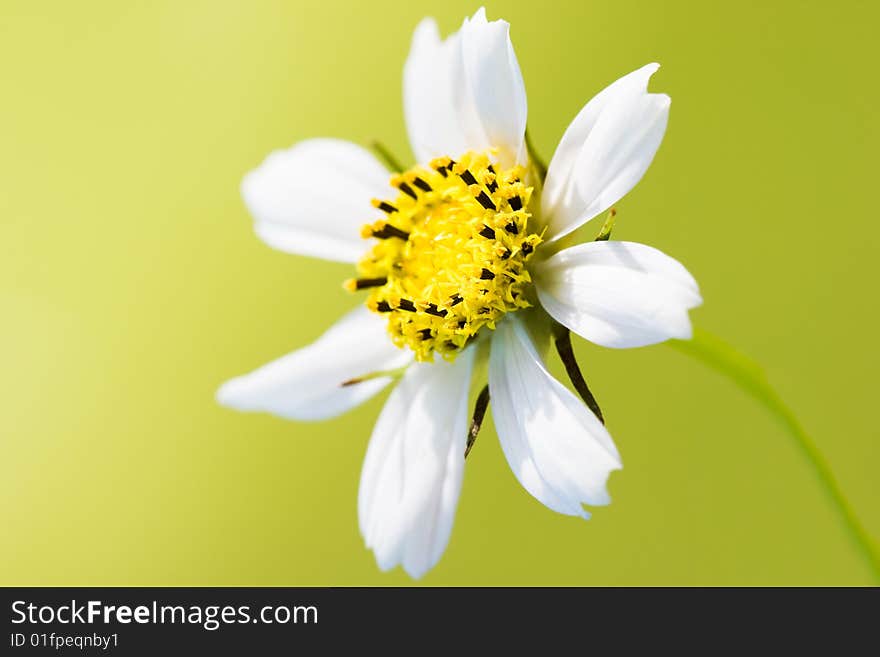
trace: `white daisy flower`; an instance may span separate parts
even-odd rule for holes
[[[617,348],[635,347],[692,335],[688,311],[701,302],[697,283],[681,264],[656,249],[636,243],[599,240],[571,246],[573,231],[608,210],[640,180],[658,149],[667,125],[670,97],[647,92],[648,80],[659,66],[652,63],[621,78],[590,100],[568,127],[545,174],[530,155],[526,140],[527,103],[523,81],[505,21],[488,22],[482,8],[445,41],[431,18],[418,25],[404,70],[404,106],[409,137],[419,165],[392,175],[364,148],[342,141],[316,138],[273,153],[243,180],[242,192],[260,238],[279,250],[357,265],[358,276],[345,283],[350,290],[365,290],[366,302],[342,318],[316,342],[220,387],[219,402],[243,411],[263,411],[299,421],[334,417],[370,398],[400,376],[375,425],[364,463],[358,499],[360,529],[382,570],[401,565],[412,577],[420,577],[436,564],[448,543],[462,483],[466,456],[490,399],[501,447],[514,474],[529,493],[555,512],[588,518],[584,505],[607,505],[606,482],[611,471],[621,468],[621,459],[573,358],[568,329],[599,345]],[[548,372],[544,356],[554,341],[581,400]],[[472,413],[471,391],[480,392]]]

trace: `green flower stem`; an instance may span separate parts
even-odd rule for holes
[[[820,485],[835,509],[842,525],[871,570],[876,580],[880,582],[880,555],[873,540],[858,518],[853,508],[844,495],[824,457],[789,408],[770,385],[761,367],[756,363],[719,338],[703,330],[695,329],[693,339],[688,341],[674,340],[669,343],[673,348],[698,360],[726,376],[765,407],[783,425],[808,462]]]

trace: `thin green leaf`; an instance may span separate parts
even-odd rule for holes
[[[858,518],[853,508],[844,495],[825,459],[813,441],[807,434],[791,410],[782,400],[770,384],[762,367],[721,339],[703,330],[695,329],[693,339],[688,341],[674,340],[669,342],[670,346],[702,362],[730,379],[764,406],[781,424],[792,438],[810,465],[820,484],[835,509],[842,524],[855,545],[866,560],[876,580],[880,582],[880,557],[874,542]]]

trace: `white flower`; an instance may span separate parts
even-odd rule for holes
[[[606,88],[583,108],[563,135],[542,185],[526,146],[527,95],[505,21],[488,22],[482,8],[455,34],[441,41],[435,22],[427,18],[417,27],[404,72],[404,105],[409,138],[420,166],[392,177],[368,151],[347,142],[318,138],[272,154],[243,180],[242,192],[260,238],[277,249],[359,265],[360,277],[347,282],[350,289],[368,288],[367,306],[352,311],[312,344],[221,387],[218,401],[239,410],[265,411],[290,419],[313,420],[336,416],[376,394],[405,369],[376,423],[366,456],[359,491],[359,528],[383,570],[400,564],[414,578],[434,567],[448,543],[463,477],[471,394],[486,381],[471,381],[478,364],[488,360],[488,387],[500,442],[511,469],[528,492],[555,512],[588,518],[584,505],[607,505],[606,481],[611,471],[621,468],[620,456],[600,418],[548,371],[543,356],[560,325],[601,346],[634,347],[692,335],[688,311],[701,302],[696,282],[680,263],[650,247],[631,242],[592,241],[570,247],[564,237],[610,208],[640,180],[652,160],[666,130],[670,98],[646,91],[657,64],[645,65]]]

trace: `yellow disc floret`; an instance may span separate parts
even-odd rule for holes
[[[345,282],[349,290],[370,288],[367,308],[388,315],[388,330],[395,345],[411,348],[420,361],[431,360],[435,352],[450,360],[485,327],[492,329],[505,313],[529,306],[525,290],[531,281],[526,266],[542,237],[530,229],[528,208],[533,188],[523,184],[524,168],[497,170],[487,154],[468,153],[454,161],[447,157],[432,160],[430,169],[417,167],[392,178],[391,183],[401,191],[394,201],[373,201],[387,216],[363,228],[363,237],[380,239],[358,265],[359,277]]]

